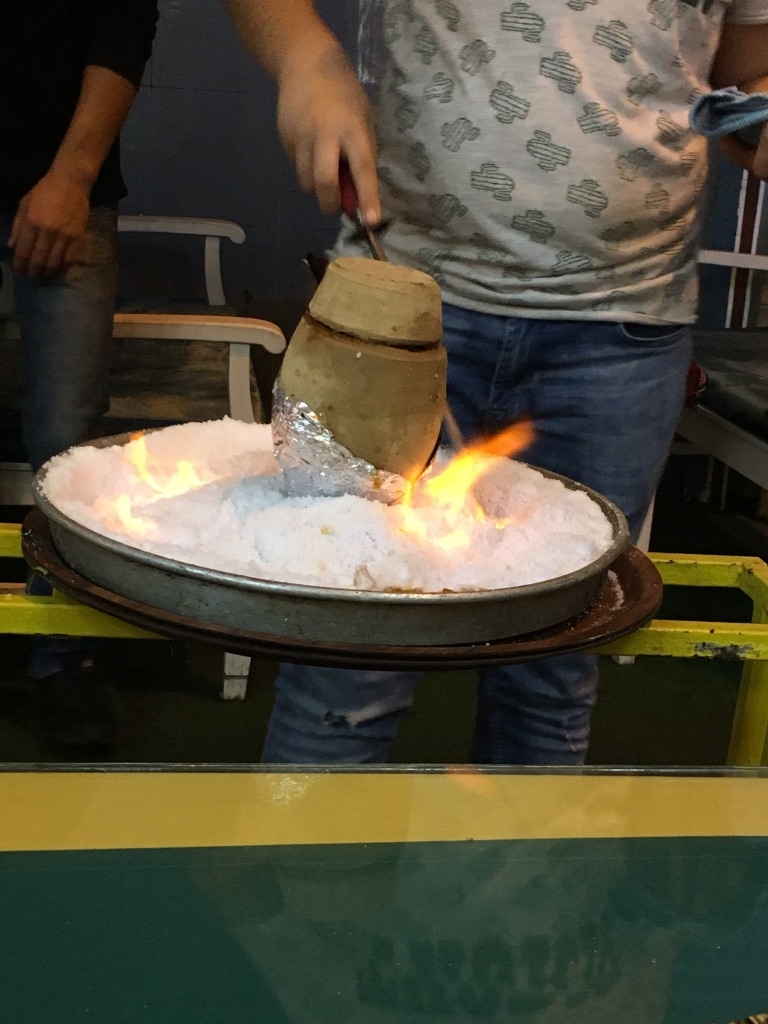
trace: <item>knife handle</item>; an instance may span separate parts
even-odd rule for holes
[[[339,167],[339,182],[341,206],[344,213],[357,223],[368,245],[374,259],[387,262],[387,258],[377,232],[366,225],[359,210],[359,202],[357,193],[350,169],[346,161],[341,161]]]
[[[344,213],[353,220],[358,220],[359,201],[353,178],[347,161],[341,161],[339,167],[339,183],[341,207]]]

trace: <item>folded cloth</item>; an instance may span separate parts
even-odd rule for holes
[[[768,119],[768,93],[758,93],[746,94],[734,86],[712,91],[697,98],[692,105],[689,115],[690,126],[695,132],[710,137],[717,137],[728,134],[734,133],[742,144],[751,148],[756,148],[759,142],[762,126]]]

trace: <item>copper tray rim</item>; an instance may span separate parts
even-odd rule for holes
[[[423,670],[458,670],[475,669],[587,650],[632,634],[652,619],[662,602],[663,584],[658,568],[644,552],[629,544],[608,570],[614,572],[625,596],[634,588],[633,599],[601,611],[607,588],[616,591],[606,572],[597,600],[584,611],[564,621],[530,633],[488,641],[471,641],[448,645],[396,645],[314,640],[227,628],[215,623],[195,621],[127,598],[93,582],[66,563],[55,547],[50,524],[40,509],[30,510],[22,527],[23,552],[31,566],[46,573],[58,589],[87,606],[170,639],[204,643],[232,652],[258,657],[330,667]]]

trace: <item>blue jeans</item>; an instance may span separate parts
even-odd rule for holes
[[[62,274],[50,279],[14,278],[14,300],[21,328],[24,405],[22,415],[24,441],[29,461],[35,470],[54,455],[93,436],[96,425],[108,408],[108,386],[117,280],[116,242],[117,212],[113,207],[92,208],[87,231],[77,261]],[[10,264],[13,257],[7,244],[12,222],[12,216],[0,214],[0,260]]]
[[[520,457],[531,464],[571,477],[606,495],[623,510],[636,537],[661,475],[683,400],[692,347],[689,327],[509,318],[444,307],[444,340],[449,356],[449,402],[466,438],[491,434],[526,415],[534,421],[536,440]],[[411,705],[419,673],[345,670],[282,664],[277,680],[277,693],[262,758],[267,763],[385,763],[401,716]],[[596,658],[575,654],[484,670],[480,674],[473,762],[492,764],[580,764],[585,758],[597,682]]]
[[[34,471],[56,454],[97,434],[97,424],[110,405],[108,388],[117,282],[117,210],[112,206],[91,209],[87,231],[78,254],[78,260],[63,273],[50,279],[13,278],[14,301],[21,330],[23,387],[22,425],[25,448]],[[89,660],[99,644],[91,638],[37,638],[31,650],[29,673],[35,679],[44,679],[78,661]],[[11,265],[14,256],[7,245],[13,218],[0,213],[0,260]],[[52,592],[47,580],[32,576],[28,590],[41,596]]]

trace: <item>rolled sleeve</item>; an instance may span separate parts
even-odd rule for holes
[[[725,19],[728,23],[737,24],[761,24],[768,23],[768,0],[734,0],[726,13]]]
[[[100,0],[94,7],[93,29],[88,50],[87,63],[107,68],[122,76],[138,88],[147,62],[150,56],[158,18],[158,0]]]

